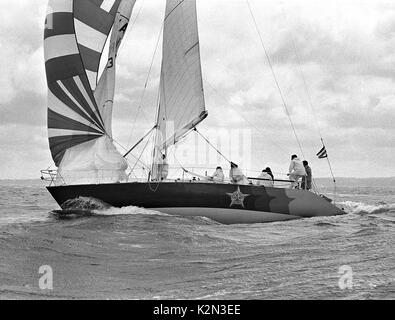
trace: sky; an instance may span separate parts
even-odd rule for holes
[[[197,0],[203,79],[208,117],[199,127],[200,132],[221,149],[226,156],[248,169],[257,170],[270,166],[274,172],[287,173],[291,154],[296,154],[310,162],[316,177],[329,177],[330,173],[327,161],[318,159],[315,155],[322,146],[320,136],[324,139],[334,174],[339,177],[382,177],[395,176],[395,31],[395,3],[391,0],[362,1],[278,0],[249,0],[259,30],[258,34],[246,0]],[[44,67],[43,32],[47,0],[0,0],[0,94],[0,179],[36,178],[40,176],[40,169],[51,167],[52,161],[48,146],[46,123],[46,83]],[[137,0],[131,23],[119,53],[117,81],[113,123],[113,135],[118,145],[128,148],[153,126],[158,91],[161,55],[160,49],[154,54],[164,14],[165,0]],[[192,133],[176,150],[177,159],[192,166],[191,146],[207,147]],[[261,36],[287,107],[285,108],[260,40]],[[216,159],[209,164],[226,164],[223,159]],[[300,149],[291,125],[290,118],[301,145]],[[154,66],[149,74],[151,60]],[[144,91],[147,76],[149,80]]]

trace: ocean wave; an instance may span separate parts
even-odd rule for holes
[[[98,209],[94,210],[95,215],[109,216],[130,215],[141,215],[168,216],[167,214],[156,211],[138,207],[133,206],[130,206],[126,207],[119,208],[113,207],[111,207],[103,209]]]
[[[59,216],[61,218],[71,218],[93,216],[91,215],[100,216],[108,216],[131,215],[155,215],[166,216],[166,214],[151,210],[137,207],[133,206],[124,207],[120,208],[113,207],[105,202],[95,198],[89,197],[78,197],[78,198],[67,200],[62,206],[62,210],[55,210],[52,212],[55,216]]]
[[[12,216],[0,217],[0,226],[2,225],[15,224],[32,223],[39,222],[43,222],[47,220],[47,214],[37,215],[39,216],[26,215]]]
[[[318,222],[314,224],[315,226],[330,227],[336,226],[337,225],[332,223],[326,222],[325,222],[321,221],[323,222]]]
[[[340,202],[344,207],[346,212],[359,215],[376,214],[389,212],[394,211],[395,213],[395,203],[390,203],[390,204],[383,202],[378,203],[373,205],[360,202],[346,201],[344,202]]]
[[[114,207],[98,199],[90,197],[80,197],[66,201],[62,206],[62,211],[54,211],[58,214],[69,215],[86,216],[90,215],[101,216],[109,216],[132,215],[161,216],[170,216],[168,214],[153,210],[134,206],[130,206],[118,208],[119,207]],[[186,217],[190,220],[194,220],[203,224],[219,224],[207,217],[194,216],[196,217]]]
[[[77,198],[68,200],[61,205],[63,206],[61,206],[63,210],[84,210],[88,211],[99,210],[107,209],[111,207],[110,205],[98,199],[97,199],[90,197],[79,197]]]

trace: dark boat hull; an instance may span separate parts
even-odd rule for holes
[[[187,216],[204,216],[224,224],[251,223],[261,223],[319,216],[330,216],[343,214],[344,212],[323,198],[313,193],[307,191],[244,185],[220,184],[193,182],[178,182],[150,183],[120,183],[114,184],[80,185],[58,186],[48,187],[49,191],[60,206],[68,200],[80,197],[91,197],[105,202],[115,207],[133,206],[156,210],[168,214]]]

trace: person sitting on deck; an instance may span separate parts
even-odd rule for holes
[[[231,182],[235,184],[247,185],[251,183],[238,167],[238,165],[232,162],[231,163],[231,167],[229,175]]]
[[[305,175],[302,179],[302,183],[301,188],[305,190],[311,190],[312,186],[312,171],[309,165],[308,166],[308,161],[304,160],[303,163],[306,173],[306,177]]]
[[[273,187],[274,185],[274,178],[270,168],[269,167],[265,169],[264,169],[258,177],[258,179],[263,179],[261,180],[257,180],[256,185],[260,186],[269,187]]]
[[[306,176],[306,172],[302,162],[297,156],[298,155],[292,155],[291,160],[291,162],[289,167],[289,171],[288,175],[290,180],[293,181],[290,186],[291,189],[296,188],[298,187],[299,183],[299,179],[300,179],[305,176]]]
[[[275,178],[274,180],[274,176],[270,167],[268,167],[265,169],[266,171],[271,177],[274,183]]]
[[[224,181],[224,174],[222,169],[220,166],[216,168],[216,170],[210,180],[211,180],[216,183],[223,183]]]

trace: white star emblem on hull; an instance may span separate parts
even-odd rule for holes
[[[231,198],[231,202],[230,207],[231,207],[235,205],[239,205],[243,207],[244,209],[244,199],[249,196],[251,195],[247,194],[243,194],[240,190],[240,187],[238,186],[236,191],[232,193],[227,193]]]

